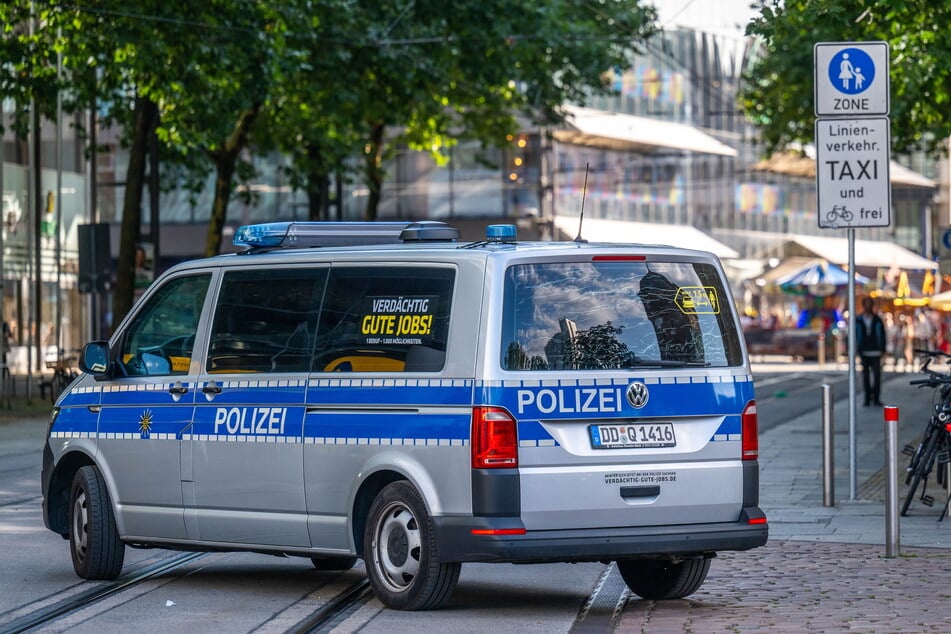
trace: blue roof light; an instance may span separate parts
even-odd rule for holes
[[[486,241],[491,242],[508,243],[515,242],[516,238],[516,229],[515,225],[507,224],[500,224],[498,225],[488,225],[486,231]]]
[[[233,237],[233,244],[237,246],[244,246],[253,248],[270,247],[280,246],[284,240],[292,223],[286,222],[281,222],[277,223],[271,223],[240,226],[236,231]]]
[[[247,253],[277,248],[286,249],[312,247],[347,246],[434,241],[454,241],[460,237],[460,231],[441,222],[433,221],[409,222],[280,222],[241,226],[234,234],[233,243],[237,246],[249,247]]]

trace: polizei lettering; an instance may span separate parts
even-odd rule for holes
[[[618,413],[622,411],[623,401],[621,388],[608,387],[604,388],[578,388],[568,389],[564,388],[532,390],[524,389],[517,391],[517,405],[519,414],[524,414],[528,408],[537,409],[541,414],[604,413]]]
[[[216,435],[222,433],[222,427],[229,434],[264,435],[283,435],[285,427],[286,407],[234,407],[232,408],[216,408],[214,422]]]

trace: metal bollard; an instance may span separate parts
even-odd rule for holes
[[[885,506],[885,524],[886,558],[893,558],[899,555],[900,542],[898,480],[898,434],[899,408],[894,406],[885,406],[883,412],[884,418],[885,450],[886,495]]]
[[[834,451],[833,388],[831,384],[822,383],[822,401],[821,405],[822,415],[823,472],[823,507],[834,507]]]

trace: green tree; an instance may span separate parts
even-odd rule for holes
[[[589,1],[551,0],[545,2],[513,3],[502,0],[456,0],[450,3],[422,0],[412,2],[347,3],[322,16],[331,3],[318,3],[313,7],[317,18],[309,23],[313,37],[300,43],[308,62],[290,77],[290,88],[282,91],[282,119],[298,124],[293,130],[284,127],[280,146],[294,158],[294,172],[309,191],[325,192],[328,174],[343,170],[347,156],[362,156],[361,177],[369,190],[365,219],[375,220],[385,178],[383,164],[401,146],[428,152],[438,161],[446,161],[446,151],[461,138],[473,138],[501,146],[507,134],[515,131],[519,114],[535,122],[557,121],[556,107],[566,101],[583,101],[590,93],[605,90],[604,71],[624,65],[655,30],[656,13],[636,0]]]
[[[951,28],[951,4],[918,0],[883,2],[873,0],[760,0],[760,15],[747,27],[747,33],[756,37],[741,93],[742,106],[750,119],[758,126],[767,153],[785,149],[791,142],[810,143],[814,137],[813,70],[813,45],[818,42],[859,41],[885,41],[889,43],[891,60],[890,77],[891,84],[890,115],[893,151],[903,153],[919,150],[935,153],[940,151],[951,132],[951,67],[948,63],[951,41],[943,35]]]

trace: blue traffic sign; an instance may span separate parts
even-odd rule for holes
[[[844,94],[851,95],[861,94],[873,85],[876,72],[875,65],[871,57],[863,49],[851,47],[840,50],[832,57],[828,66],[828,73],[830,82],[835,89]]]
[[[888,42],[817,42],[814,47],[814,83],[815,113],[817,117],[847,117],[888,115],[890,109],[889,52]]]
[[[946,249],[951,250],[951,229],[948,229],[943,232],[942,241],[943,245]]]

